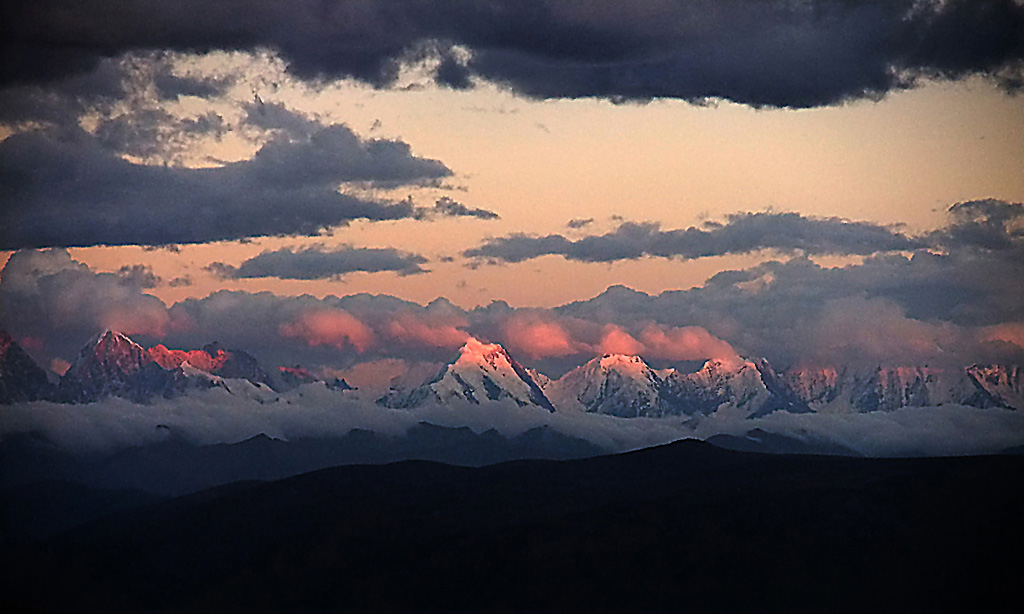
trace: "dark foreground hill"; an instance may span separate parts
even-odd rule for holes
[[[415,461],[376,466],[335,467],[278,481],[241,483],[121,511],[47,541],[28,544],[4,543],[0,592],[8,610],[30,606],[42,611],[321,612],[414,611],[418,612],[637,611],[1024,611],[1024,458],[1015,456],[911,459],[874,459],[765,455],[726,451],[693,440],[627,454],[570,461],[520,461],[474,468]]]

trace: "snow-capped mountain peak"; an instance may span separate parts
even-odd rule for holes
[[[140,401],[152,396],[153,390],[164,390],[168,383],[167,371],[158,365],[147,350],[120,332],[108,330],[100,334],[83,347],[76,359],[62,378],[59,386],[61,398],[66,401],[87,402],[107,396],[121,396]]]
[[[558,380],[551,383],[547,389],[549,396],[560,410],[579,411],[608,414],[623,417],[654,416],[665,414],[665,409],[659,395],[661,380],[658,375],[641,357],[618,354],[609,354],[596,358],[571,371]]]
[[[452,401],[479,404],[486,401],[510,400],[521,406],[535,406],[554,411],[554,407],[526,369],[519,364],[501,345],[485,343],[471,337],[461,349],[459,356],[453,363],[446,365],[436,377],[407,393],[396,391],[380,399],[380,403],[389,407],[404,408],[417,406],[425,402],[432,401],[444,404]]]

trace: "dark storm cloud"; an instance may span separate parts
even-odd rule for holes
[[[158,108],[140,110],[101,120],[96,127],[94,135],[103,145],[117,152],[142,158],[169,158],[187,151],[193,140],[208,136],[218,138],[228,132],[229,128],[223,118],[212,111],[200,116],[189,118],[178,118]]]
[[[183,51],[272,49],[280,53],[296,76],[311,79],[352,77],[381,86],[393,83],[401,63],[421,57],[423,48],[437,50],[436,81],[456,89],[470,86],[474,76],[509,85],[519,92],[540,98],[598,96],[615,100],[671,97],[695,100],[720,97],[757,106],[814,106],[879,95],[909,85],[920,75],[954,79],[978,73],[1019,88],[1024,42],[1024,9],[1016,0],[898,0],[871,2],[844,0],[717,0],[656,0],[580,2],[565,0],[438,0],[323,2],[317,0],[244,2],[198,2],[40,0],[32,3],[6,3],[0,14],[4,82],[43,81],[88,70],[101,57],[139,49],[169,49]],[[450,49],[460,45],[469,55],[465,62]]]
[[[206,169],[139,165],[123,159],[93,136],[81,130],[33,131],[16,134],[0,143],[0,182],[5,188],[0,198],[0,249],[17,249],[25,247],[192,243],[273,235],[309,235],[357,219],[381,220],[414,217],[415,209],[410,202],[388,203],[365,200],[337,192],[340,184],[352,181],[397,185],[450,176],[452,172],[440,161],[414,157],[408,144],[397,140],[362,140],[344,125],[329,125],[302,139],[272,138],[250,159]]]
[[[334,249],[315,247],[296,249],[287,248],[262,253],[245,261],[237,267],[215,262],[210,268],[222,276],[233,278],[259,278],[272,277],[286,279],[307,280],[337,278],[353,272],[378,272],[389,271],[404,275],[418,274],[427,272],[420,266],[427,261],[424,257],[391,248],[358,248],[346,246]]]
[[[812,218],[793,213],[746,213],[731,215],[724,224],[708,223],[702,228],[693,227],[679,230],[661,230],[657,223],[623,223],[614,231],[573,240],[557,234],[535,237],[520,234],[490,239],[479,246],[464,252],[465,256],[493,262],[518,262],[550,254],[560,255],[571,260],[590,262],[604,262],[651,257],[690,259],[771,249],[783,251],[799,251],[809,254],[848,254],[865,255],[878,252],[914,249],[923,246],[920,242],[884,226],[835,218]]]
[[[184,76],[176,75],[167,71],[163,71],[154,76],[153,83],[159,97],[165,100],[173,100],[185,96],[204,98],[211,98],[224,95],[231,84],[229,80],[206,77]]]

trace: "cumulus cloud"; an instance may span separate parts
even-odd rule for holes
[[[948,209],[950,222],[946,227],[933,233],[931,237],[933,241],[948,248],[974,248],[988,251],[1007,252],[1016,252],[1019,256],[1024,257],[1024,204],[1007,202],[993,199],[959,202]]]
[[[121,158],[86,131],[49,132],[33,131],[16,134],[0,142],[0,182],[6,186],[0,201],[0,249],[20,249],[25,247],[193,243],[271,235],[311,235],[355,219],[384,220],[414,217],[414,206],[409,202],[390,203],[365,200],[338,192],[339,185],[350,181],[408,183],[451,175],[451,171],[441,162],[413,156],[407,143],[395,140],[362,140],[344,125],[325,126],[306,139],[275,138],[266,143],[253,158],[214,168],[185,168],[137,164]]]
[[[519,234],[489,239],[479,246],[463,252],[468,257],[493,262],[518,262],[551,254],[561,255],[567,259],[588,262],[605,262],[652,257],[690,259],[771,249],[787,252],[799,251],[808,254],[850,254],[863,255],[886,251],[911,250],[922,246],[921,242],[885,226],[864,222],[854,222],[837,218],[813,218],[794,213],[764,213],[731,214],[725,223],[707,223],[702,227],[662,231],[659,224],[626,222],[611,232],[601,235],[592,235],[573,240],[557,234],[536,237]]]
[[[166,335],[172,327],[166,306],[157,298],[143,292],[152,273],[144,267],[132,268],[115,273],[94,273],[86,266],[72,259],[65,249],[53,249],[42,251],[15,252],[10,258],[0,274],[0,325],[20,337],[29,337],[39,340],[38,349],[43,356],[74,357],[81,344],[94,333],[112,327],[128,334],[144,335],[156,338]]]
[[[932,366],[1024,361],[1024,285],[1024,259],[1019,256],[1019,204],[987,202],[953,207],[948,225],[920,239],[930,246],[910,253],[881,253],[842,267],[825,267],[803,256],[718,273],[698,288],[651,295],[615,285],[594,298],[549,309],[515,308],[499,301],[467,311],[441,298],[425,306],[385,295],[359,294],[341,297],[281,296],[270,293],[220,292],[167,306],[144,291],[154,282],[145,266],[110,273],[98,273],[73,260],[65,250],[22,251],[12,256],[0,279],[0,324],[21,340],[32,339],[34,351],[47,360],[73,358],[81,343],[108,325],[140,336],[143,343],[159,342],[176,349],[196,348],[217,339],[224,345],[248,350],[269,366],[285,364],[344,369],[360,362],[391,358],[434,364],[450,360],[468,335],[503,344],[526,364],[555,375],[604,352],[637,353],[662,365],[741,355],[766,357],[779,369],[809,362],[870,366],[927,362]],[[981,226],[983,239],[963,229]]]
[[[31,7],[6,6],[1,14],[4,63],[0,82],[44,81],[88,70],[102,56],[137,49],[273,49],[283,57],[293,74],[306,79],[353,77],[382,87],[394,83],[403,62],[420,62],[428,51],[435,58],[435,80],[448,87],[465,88],[481,78],[538,98],[599,96],[615,100],[669,97],[696,100],[719,97],[753,105],[808,107],[879,95],[912,85],[919,77],[956,78],[978,73],[1009,87],[1020,87],[1023,50],[1024,8],[1013,0],[897,0],[868,3],[829,0],[795,3],[784,0],[723,0],[710,5],[699,0],[580,3],[561,0],[526,2],[518,0],[472,3],[431,0],[413,3],[364,2],[331,4],[326,10],[320,3],[271,1],[245,7],[244,16],[232,5],[214,7],[195,1],[133,5],[109,2],[82,4],[69,0],[48,0]]]
[[[123,266],[118,270],[117,274],[121,279],[123,283],[129,284],[142,289],[150,289],[161,285],[162,279],[153,272],[152,268],[148,265],[137,264]]]
[[[613,324],[607,324],[604,328],[598,347],[601,354],[616,354],[635,355],[644,353],[645,347],[624,329]]]
[[[233,278],[262,278],[269,277],[304,280],[337,278],[353,272],[374,272],[391,271],[403,276],[427,272],[421,266],[427,259],[417,254],[408,253],[392,248],[359,248],[348,246],[330,249],[320,245],[301,249],[287,248],[265,252],[246,260],[237,267],[220,263],[210,264],[210,269],[221,276]]]
[[[342,349],[348,347],[354,347],[359,353],[369,349],[376,341],[373,331],[346,311],[339,309],[318,309],[301,314],[295,321],[282,324],[280,334],[285,337],[299,338],[311,346],[326,345]]]
[[[908,319],[900,307],[887,299],[877,298],[846,297],[828,302],[807,326],[799,329],[808,336],[806,342],[807,358],[827,361],[833,364],[868,361],[877,363],[918,364],[944,359],[947,353],[953,353],[961,343],[958,328],[948,323]]]
[[[681,327],[663,327],[652,323],[644,327],[640,334],[644,355],[653,358],[680,361],[687,361],[734,358],[737,354],[730,344],[712,335],[706,330],[697,326]]]
[[[538,312],[526,312],[509,317],[501,327],[502,342],[512,352],[533,358],[569,356],[587,349],[573,338],[563,325],[553,318],[544,315]]]

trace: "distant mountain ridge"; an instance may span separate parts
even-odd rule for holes
[[[595,358],[554,380],[517,362],[504,347],[469,338],[456,359],[420,385],[407,389],[394,389],[376,400],[379,405],[403,410],[432,403],[480,405],[493,401],[506,401],[551,412],[587,412],[627,418],[707,415],[724,410],[751,419],[782,410],[790,413],[890,411],[904,407],[955,404],[984,408],[1024,409],[1024,383],[1019,365],[973,365],[959,369],[913,366],[860,369],[849,367],[798,368],[778,372],[764,359],[711,359],[697,372],[684,373],[674,369],[655,370],[639,356],[609,354]],[[213,343],[196,350],[171,349],[159,344],[147,350],[123,334],[108,330],[89,341],[56,386],[10,335],[0,331],[0,404],[44,400],[68,403],[90,403],[113,395],[140,403],[187,394],[189,390],[227,387],[226,380],[237,380],[280,393],[316,381],[340,393],[354,388],[342,379],[322,380],[298,365],[266,371],[250,353]]]
[[[282,368],[275,378],[267,373],[253,356],[241,350],[228,350],[215,343],[209,344],[198,350],[173,350],[161,345],[146,349],[120,332],[108,330],[97,335],[82,348],[75,360],[56,384],[50,382],[45,370],[38,366],[8,334],[0,330],[0,404],[44,400],[73,404],[90,403],[109,397],[118,397],[141,403],[160,397],[169,398],[181,395],[192,389],[224,388],[229,390],[225,380],[242,380],[256,387],[264,387],[280,392],[308,383],[321,382],[335,390],[352,390],[345,380],[322,381],[300,367]]]

